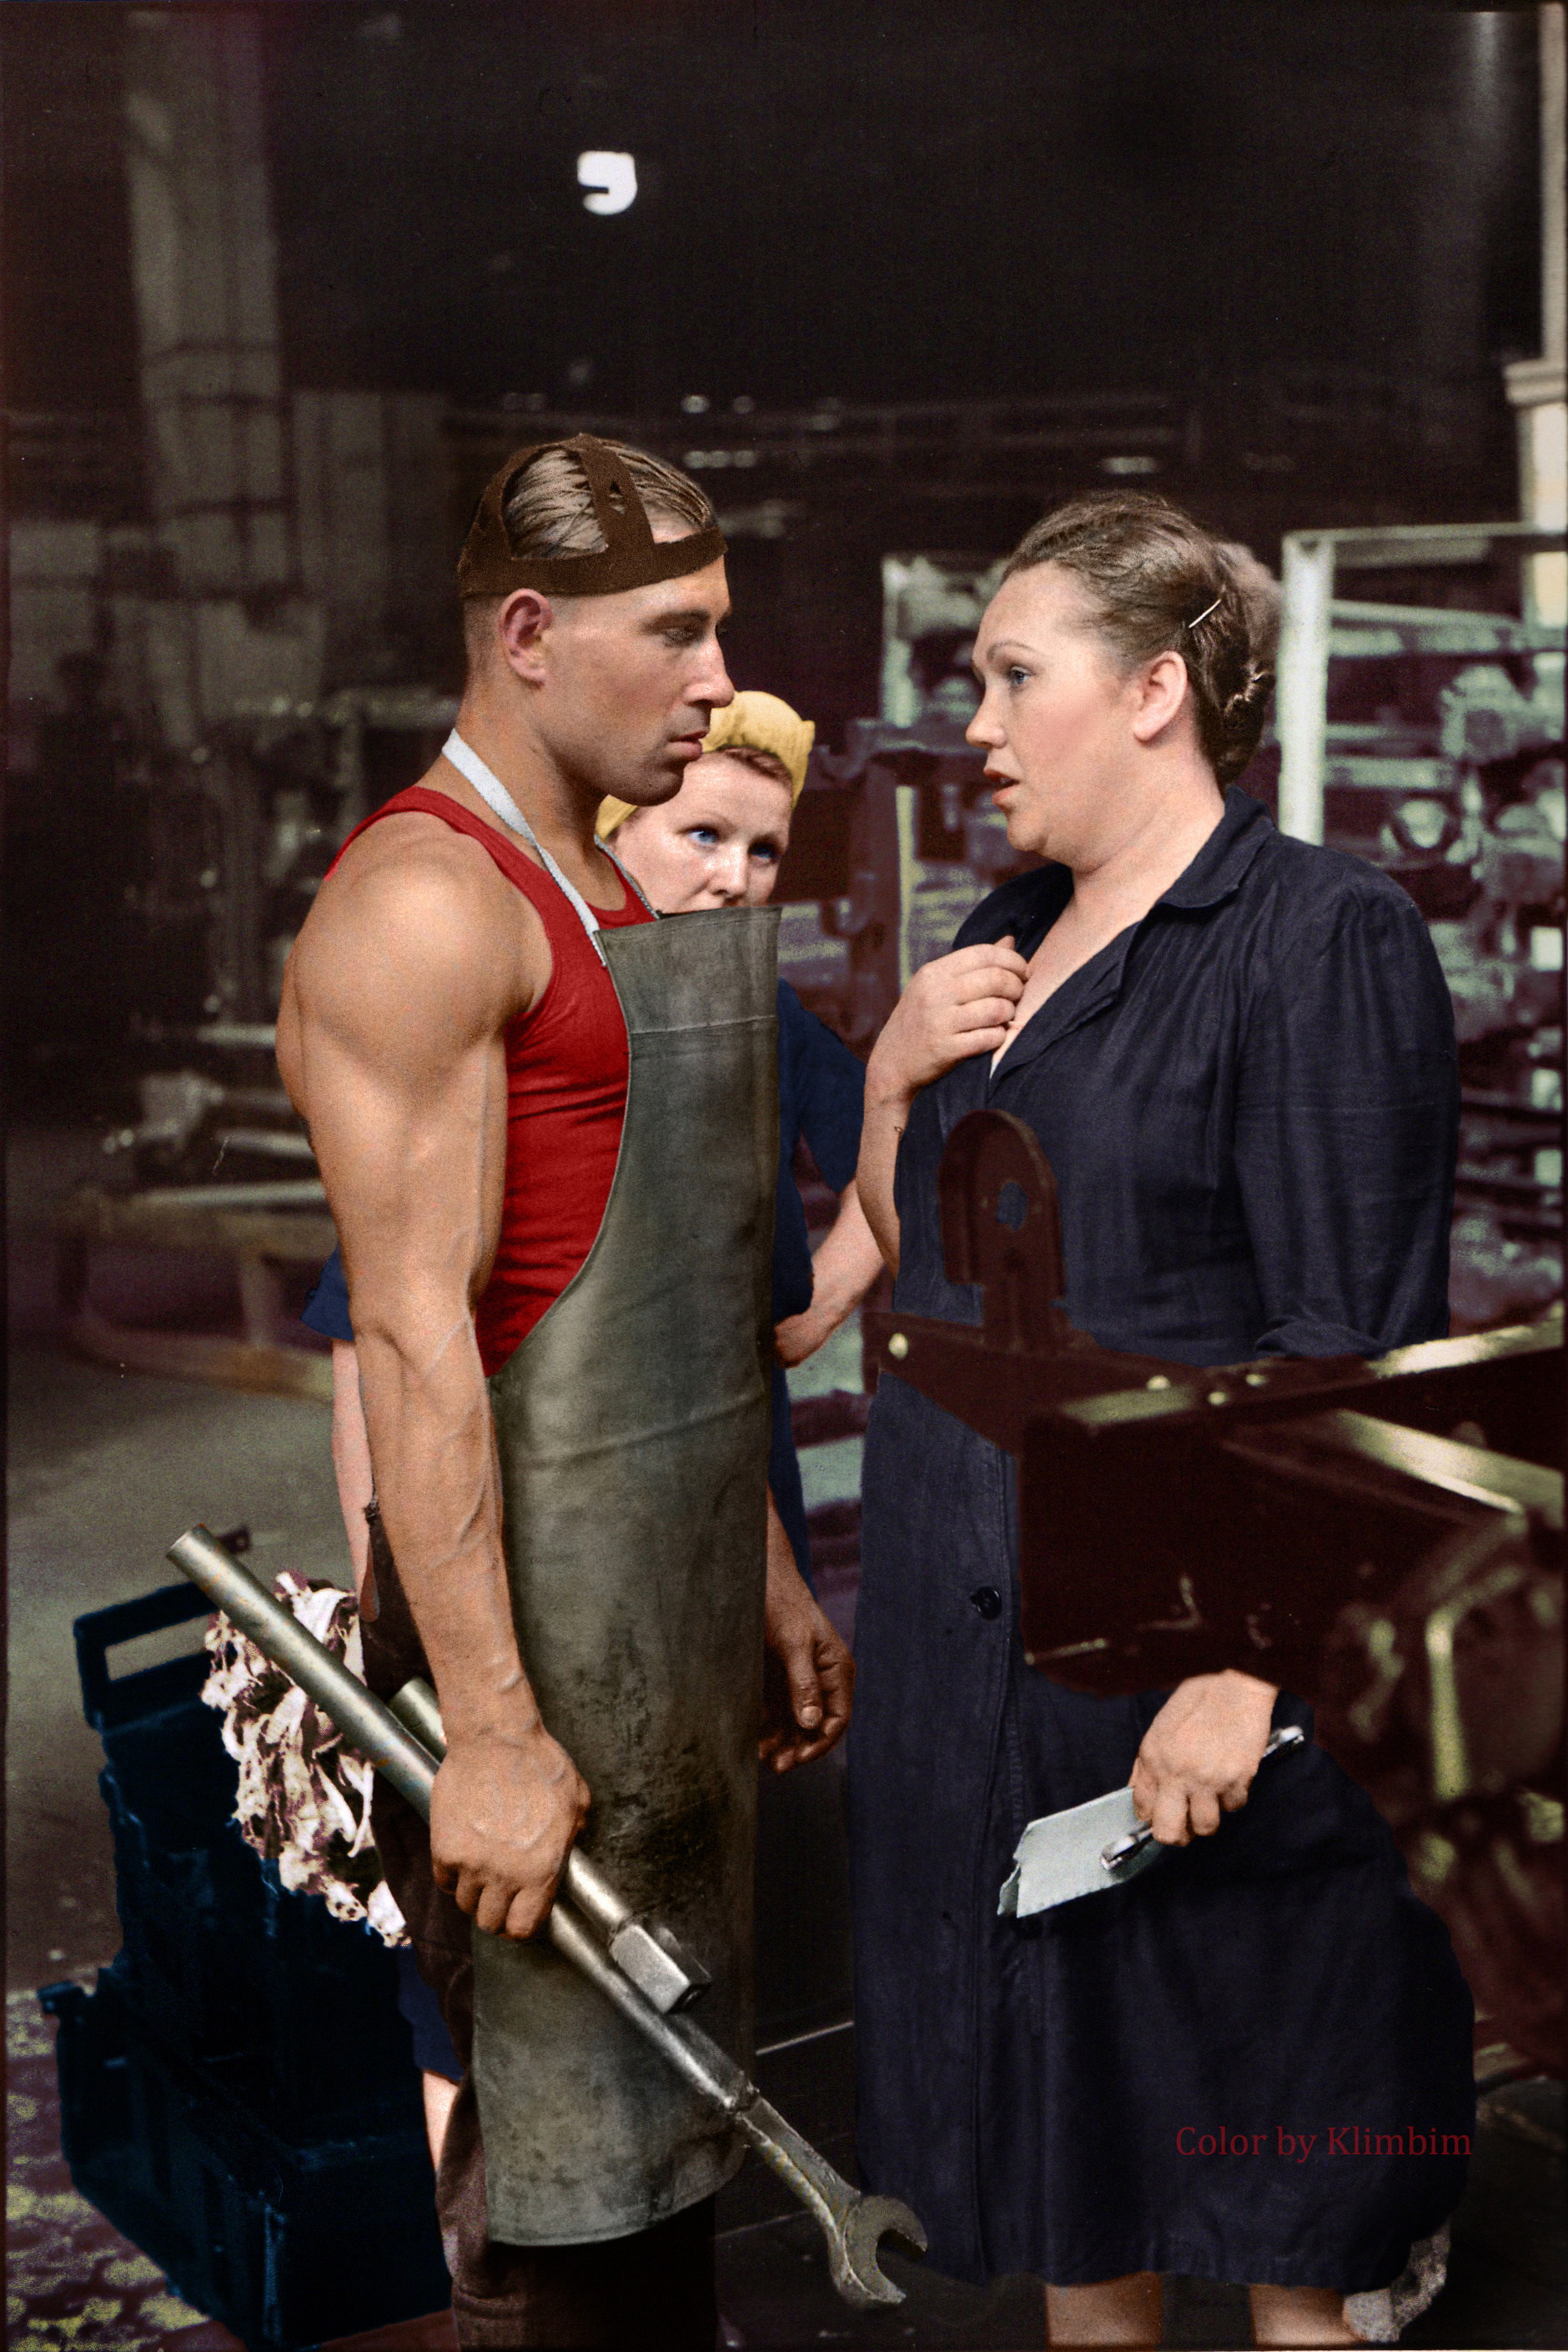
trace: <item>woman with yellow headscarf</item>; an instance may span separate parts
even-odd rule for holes
[[[785,1367],[802,1362],[838,1328],[870,1287],[881,1267],[880,1253],[860,1208],[854,1180],[862,1117],[863,1071],[858,1060],[781,980],[779,986],[780,1151],[773,1270],[773,1315],[776,1327],[769,1543],[786,1541],[803,1577],[811,1581],[803,1484],[791,1433]],[[608,798],[601,805],[597,830],[661,914],[733,905],[761,905],[773,895],[816,730],[777,697],[753,689],[715,712],[700,757],[687,768],[679,793],[662,804],[638,807]],[[841,1205],[836,1222],[813,1259],[792,1162],[803,1136]]]

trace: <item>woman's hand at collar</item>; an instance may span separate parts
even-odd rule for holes
[[[864,1122],[856,1182],[862,1207],[889,1272],[899,1270],[900,1223],[894,1203],[893,1181],[898,1148],[915,1096],[961,1060],[998,1050],[1005,1038],[1028,976],[1028,966],[1009,935],[999,941],[965,948],[925,964],[914,973],[873,1048],[867,1068]]]
[[[1006,1034],[1028,976],[1028,966],[1008,936],[1000,940],[959,950],[922,965],[911,977],[872,1050],[867,1071],[867,1099],[908,1101],[961,1060],[997,1050]]]

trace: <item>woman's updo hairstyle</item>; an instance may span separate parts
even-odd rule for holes
[[[1074,574],[1093,604],[1092,625],[1119,667],[1129,670],[1165,651],[1177,651],[1186,665],[1201,745],[1222,787],[1236,780],[1247,767],[1260,739],[1272,684],[1279,628],[1279,592],[1267,570],[1245,549],[1218,541],[1172,502],[1156,493],[1111,491],[1079,497],[1050,511],[1028,531],[1007,562],[1003,578],[1051,562]]]

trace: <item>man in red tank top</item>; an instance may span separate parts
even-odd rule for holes
[[[382,1613],[366,1627],[367,1671],[380,1644],[389,1682],[422,1654],[439,1694],[448,1748],[432,1801],[428,1845],[378,1799],[376,1835],[416,1947],[466,2061],[468,1918],[493,1934],[527,1938],[544,1920],[592,1794],[540,1717],[514,1631],[486,1381],[577,1271],[598,1228],[615,1167],[627,1083],[625,1023],[587,929],[650,919],[594,837],[595,814],[606,794],[646,806],[673,796],[730,685],[716,634],[729,611],[721,539],[697,486],[657,460],[583,436],[510,459],[482,499],[460,566],[469,671],[454,739],[420,786],[387,805],[347,844],[301,931],[285,978],[277,1046],[287,1088],[307,1120],[343,1250],[384,1539],[375,1550]],[[631,2239],[566,2248],[501,2248],[487,2242],[478,2122],[465,2084],[447,2133],[438,2182],[460,2342],[473,2345],[711,2340],[711,2202]],[[769,1569],[767,1641],[784,1665],[800,1758],[821,1752],[847,1726],[851,1665],[806,1591]]]

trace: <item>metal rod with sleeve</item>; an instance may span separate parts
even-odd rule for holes
[[[658,1927],[638,1922],[592,1864],[574,1849],[563,1875],[563,1892],[549,1914],[545,1930],[556,1949],[599,1989],[702,2098],[719,2110],[816,2218],[825,2233],[834,2286],[847,2303],[863,2309],[902,2303],[904,2293],[879,2269],[878,2252],[883,2234],[893,2233],[918,2253],[926,2251],[926,2232],[916,2216],[898,2200],[858,2192],[790,2126],[718,2043],[668,2011],[669,1968],[689,1987],[702,1973]],[[167,1556],[276,1664],[291,1675],[376,1770],[426,1820],[444,1744],[435,1694],[416,1680],[397,1694],[397,1715],[377,1699],[204,1527],[178,1538]],[[635,1928],[666,1966],[660,1972],[629,1932]],[[646,1964],[654,1989],[651,1999],[633,1972]],[[606,1950],[591,1931],[591,1924],[610,1938]]]

